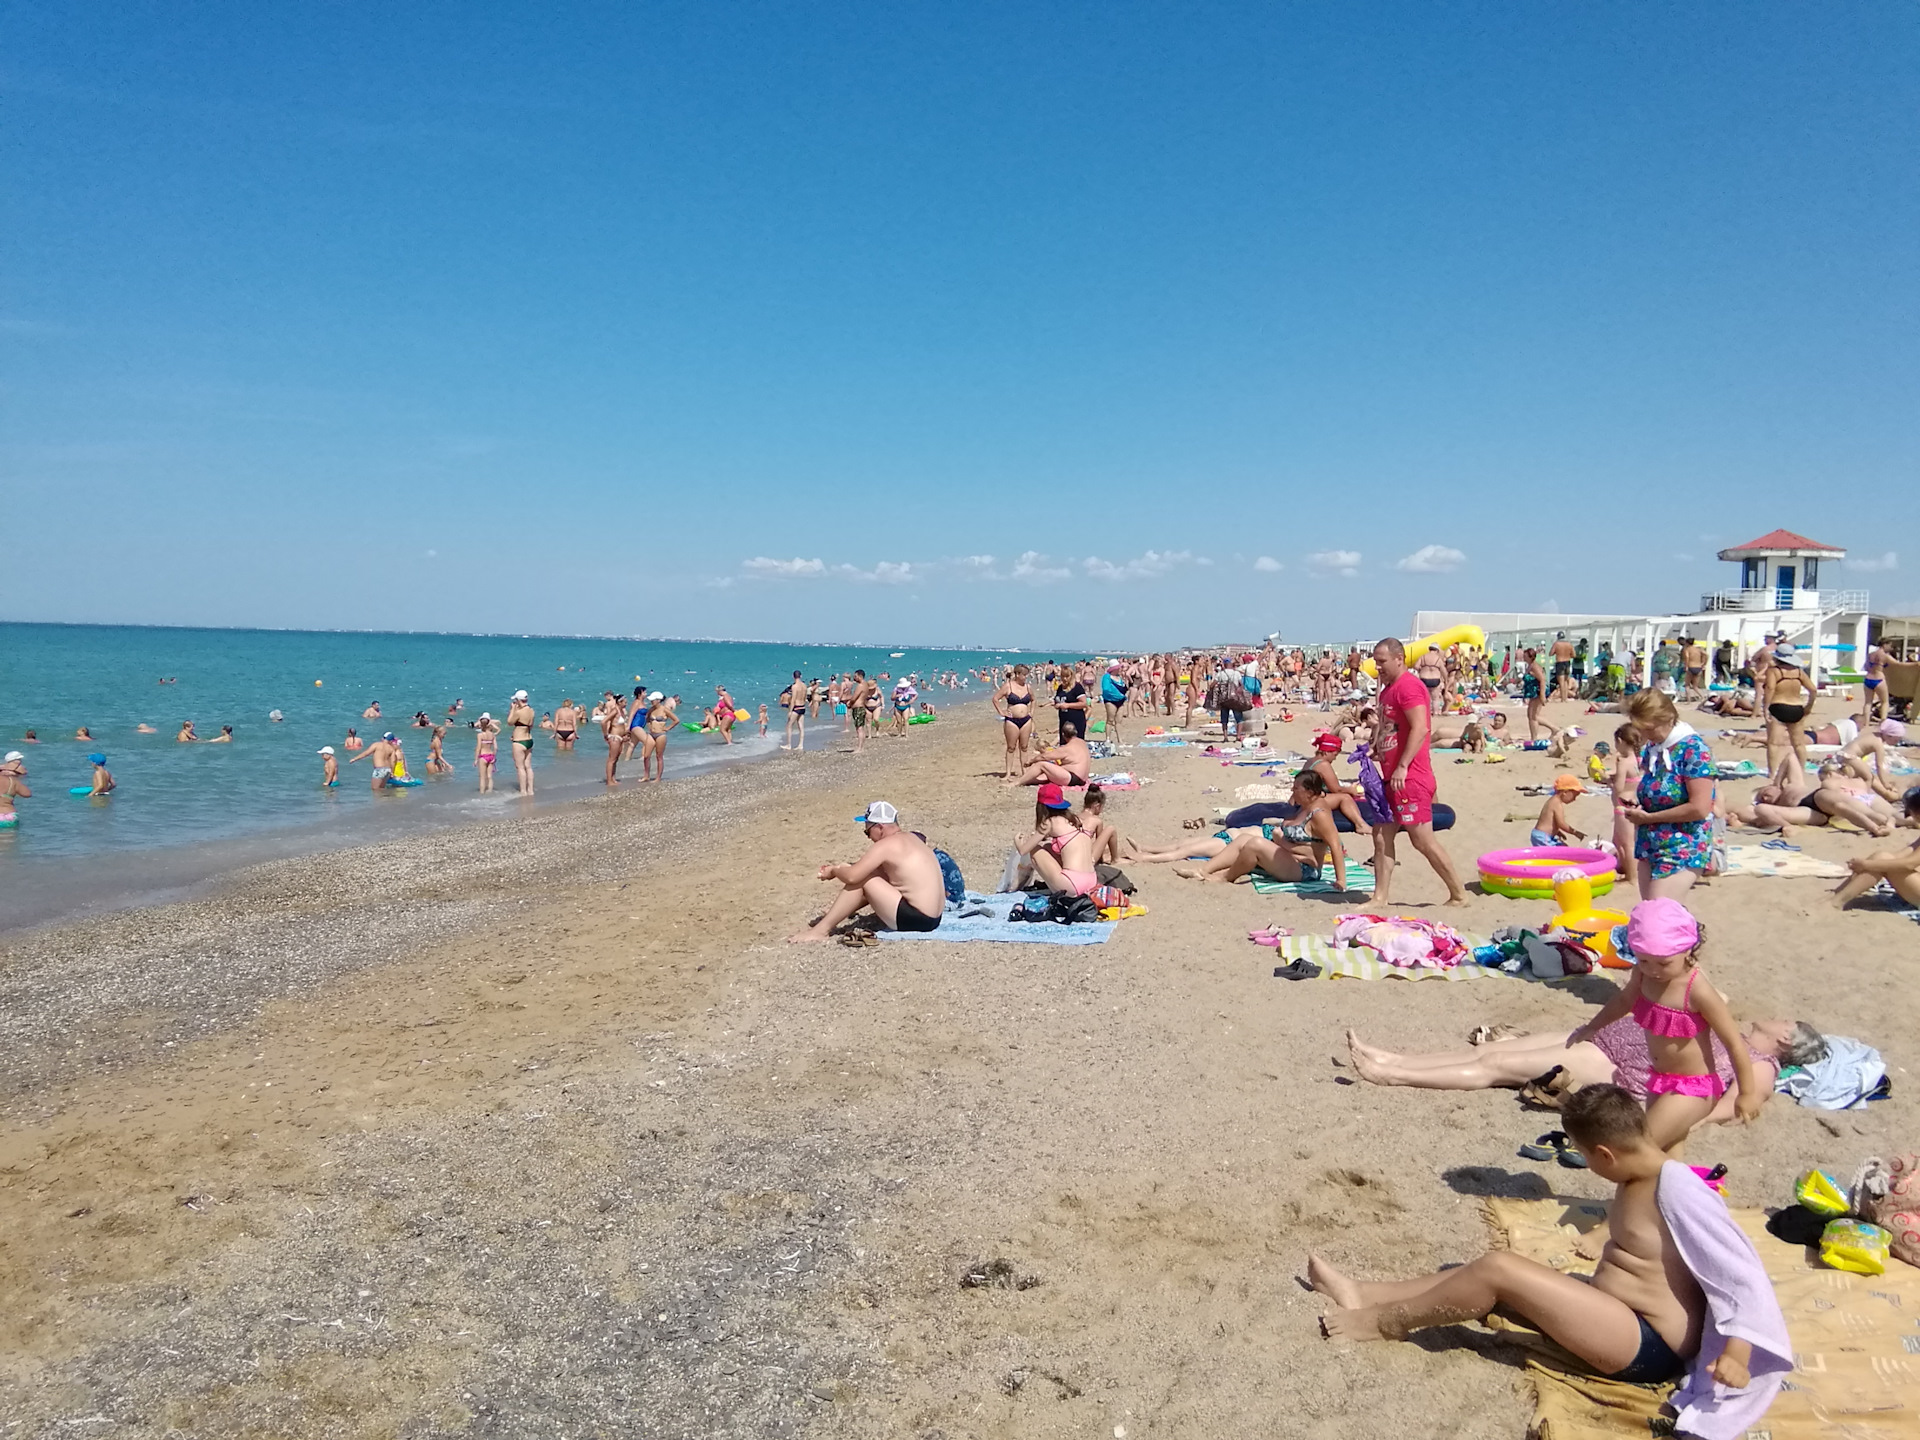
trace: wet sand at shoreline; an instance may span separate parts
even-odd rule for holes
[[[13,1125],[0,1150],[0,1275],[13,1302],[0,1322],[0,1434],[52,1432],[97,1415],[103,1432],[200,1435],[1040,1435],[1520,1435],[1529,1407],[1516,1353],[1464,1329],[1364,1351],[1326,1347],[1297,1276],[1311,1247],[1369,1276],[1465,1259],[1481,1247],[1480,1194],[1604,1194],[1591,1176],[1516,1159],[1514,1147],[1554,1124],[1504,1092],[1453,1094],[1356,1086],[1336,1058],[1345,1027],[1397,1048],[1454,1048],[1479,1021],[1564,1030],[1590,1014],[1601,984],[1281,982],[1245,932],[1266,921],[1312,930],[1365,905],[1201,887],[1154,866],[1130,870],[1151,912],[1099,948],[888,943],[867,950],[779,943],[826,902],[812,866],[858,853],[860,805],[887,797],[988,888],[1032,801],[1000,787],[998,727],[965,713],[866,754],[793,757],[534,817],[267,868],[204,900],[14,937],[0,955],[8,1044],[0,1086]],[[1792,1014],[1880,1046],[1896,1079],[1894,1100],[1837,1116],[1772,1102],[1758,1125],[1698,1136],[1692,1158],[1728,1161],[1735,1202],[1779,1204],[1808,1163],[1839,1170],[1920,1132],[1904,1066],[1920,1012],[1909,982],[1920,930],[1894,914],[1825,910],[1826,881],[1725,878],[1693,895],[1710,932],[1707,966],[1743,1019]],[[1563,767],[1539,755],[1455,768],[1441,755],[1440,794],[1463,812],[1445,843],[1465,878],[1480,851],[1521,843],[1540,801],[1512,790]],[[1128,832],[1161,841],[1259,775],[1179,750],[1137,750],[1118,763],[1156,781],[1109,811]],[[1440,912],[1438,882],[1405,856],[1396,906],[1481,934],[1541,908],[1476,894],[1465,912]],[[999,1258],[1032,1286],[961,1287],[969,1264]],[[1861,853],[1865,836],[1796,836],[1811,856]],[[1305,713],[1275,741],[1298,749],[1316,717]]]

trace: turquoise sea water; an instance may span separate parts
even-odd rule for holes
[[[494,795],[477,795],[469,723],[485,710],[501,718],[513,691],[524,687],[543,716],[568,696],[590,705],[605,690],[641,683],[681,697],[681,715],[697,722],[721,682],[753,715],[766,702],[774,726],[767,741],[756,739],[757,723],[741,724],[731,753],[714,737],[678,731],[668,751],[669,780],[718,762],[768,754],[782,729],[775,699],[794,669],[821,679],[862,666],[870,675],[967,671],[1000,658],[984,652],[781,646],[754,643],[0,624],[0,748],[26,754],[34,796],[19,803],[19,828],[0,831],[0,886],[23,883],[46,863],[316,829],[343,843],[409,824],[504,816],[520,805],[504,739]],[[456,773],[409,790],[371,794],[367,769],[342,750],[340,787],[322,790],[319,746],[340,746],[349,725],[367,737],[392,728],[404,741],[410,772],[424,779],[428,732],[407,725],[417,709],[440,721],[456,697],[465,701],[444,742]],[[534,755],[539,802],[600,791],[605,749],[597,730],[587,730],[573,756],[556,754],[550,733],[539,732]],[[92,749],[103,750],[120,788],[107,801],[69,797],[68,787],[90,783]],[[188,718],[204,739],[233,724],[233,744],[180,744],[173,737]],[[922,686],[938,706],[983,693],[977,681],[968,692]],[[823,714],[809,741],[837,741],[841,722]],[[382,703],[381,722],[360,718],[373,699]],[[81,725],[89,726],[96,744],[72,740]],[[21,743],[30,726],[41,743]],[[160,733],[137,734],[143,721]]]

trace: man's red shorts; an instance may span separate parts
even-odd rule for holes
[[[1432,805],[1437,791],[1437,785],[1418,777],[1410,776],[1397,795],[1389,783],[1387,796],[1391,823],[1402,828],[1433,823]]]

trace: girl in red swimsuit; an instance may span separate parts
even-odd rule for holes
[[[1628,1012],[1646,1033],[1652,1068],[1647,1084],[1649,1136],[1676,1159],[1691,1128],[1707,1118],[1727,1088],[1717,1072],[1710,1036],[1718,1036],[1733,1064],[1736,1086],[1735,1119],[1742,1124],[1757,1116],[1764,1100],[1753,1062],[1723,996],[1710,983],[1702,985],[1697,953],[1704,937],[1697,921],[1677,899],[1657,898],[1642,902],[1632,910],[1625,939],[1636,967],[1627,982],[1593,1019],[1567,1037],[1569,1046],[1586,1040]]]

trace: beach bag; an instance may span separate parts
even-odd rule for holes
[[[1113,865],[1102,862],[1095,865],[1096,876],[1102,885],[1114,888],[1128,896],[1134,895],[1137,888],[1124,871]]]
[[[1920,1154],[1910,1153],[1896,1156],[1890,1161],[1876,1156],[1865,1162],[1851,1192],[1855,1213],[1890,1233],[1890,1254],[1908,1264],[1920,1267]]]
[[[1055,923],[1068,924],[1096,923],[1100,920],[1099,912],[1100,906],[1088,895],[1067,896],[1053,895],[1051,899],[1047,918]]]
[[[961,870],[951,855],[942,848],[935,846],[933,850],[941,870],[946,901],[950,904],[957,904],[965,900],[966,890]]]
[[[1244,686],[1236,678],[1217,680],[1208,688],[1208,708],[1219,711],[1243,713],[1251,707],[1251,700]]]
[[[1127,905],[1127,896],[1116,887],[1109,885],[1099,885],[1087,897],[1098,910],[1115,909],[1125,909]]]

